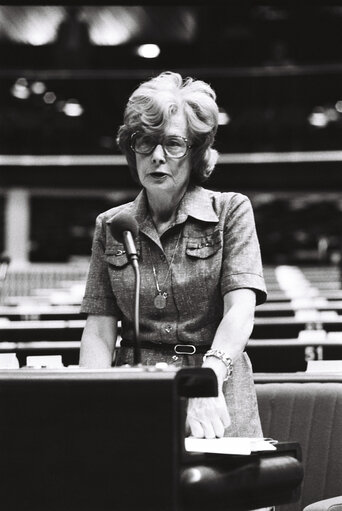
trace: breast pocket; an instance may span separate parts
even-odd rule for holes
[[[125,249],[124,245],[122,244],[118,244],[116,245],[111,247],[105,250],[105,257],[108,264],[113,266],[119,268],[126,266],[129,262]]]
[[[129,264],[129,260],[126,253],[124,245],[120,243],[118,243],[106,248],[105,253],[105,257],[108,264],[119,269],[123,268]],[[140,246],[137,246],[137,253],[139,258],[140,252]]]
[[[107,268],[112,290],[120,309],[125,315],[129,315],[132,307],[132,303],[134,303],[134,294],[135,280],[134,271],[129,261],[123,244],[118,243],[116,244],[112,244],[105,249],[105,257],[107,264]],[[138,248],[137,251],[139,253]]]
[[[198,237],[190,237],[187,242],[186,249],[187,265],[194,287],[198,292],[199,298],[205,301],[210,301],[215,302],[218,296],[222,259],[222,241],[220,231],[214,231],[212,233]]]
[[[220,250],[222,246],[222,240],[220,235],[220,231],[216,231],[211,234],[199,237],[193,238],[189,238],[186,247],[186,254],[192,258],[205,259],[210,258]]]

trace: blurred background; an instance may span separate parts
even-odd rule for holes
[[[244,192],[252,199],[264,264],[340,264],[342,209],[342,6],[306,6],[298,7],[214,5],[159,6],[81,5],[77,6],[21,5],[0,5],[0,253],[10,257],[12,266],[33,263],[88,263],[95,218],[99,212],[135,197],[138,191],[115,144],[115,137],[129,95],[140,82],[164,70],[174,70],[209,82],[216,91],[220,110],[220,124],[215,145],[221,156],[215,172],[207,184],[208,188]]]
[[[206,0],[207,5],[90,5],[4,5],[0,5],[0,357],[2,437],[6,439],[1,476],[25,496],[25,509],[29,509],[34,495],[36,510],[51,502],[49,476],[59,485],[55,495],[65,495],[66,477],[79,485],[72,471],[80,453],[70,449],[74,431],[80,432],[93,473],[104,443],[89,442],[89,423],[107,434],[109,421],[96,414],[89,422],[88,403],[81,395],[81,416],[71,423],[74,412],[50,383],[60,377],[24,372],[22,377],[3,374],[2,369],[78,367],[80,342],[87,315],[79,312],[85,286],[96,216],[102,211],[135,198],[139,191],[114,140],[129,96],[140,83],[168,69],[209,82],[216,92],[221,117],[215,146],[220,154],[217,168],[205,186],[213,190],[242,192],[252,200],[269,298],[256,309],[254,327],[246,351],[251,359],[256,383],[272,382],[271,390],[259,393],[266,426],[264,435],[280,440],[301,441],[307,477],[301,505],[281,509],[302,509],[314,501],[341,495],[341,395],[342,343],[342,6],[298,2],[298,6],[259,5],[255,2]],[[283,473],[287,489],[292,487],[288,452],[292,455],[293,443],[280,452],[286,461]],[[11,491],[2,482],[2,500],[12,498],[7,509],[16,509]],[[264,488],[270,467],[261,475],[251,466]],[[66,471],[63,453],[70,451],[73,457]],[[293,382],[316,383],[301,391]],[[118,453],[124,472],[129,461]],[[94,400],[95,394],[72,378]],[[176,387],[187,392],[182,377]],[[126,451],[136,455],[134,442]],[[177,413],[173,425],[182,417],[172,400]],[[34,479],[34,492],[25,491]],[[322,391],[320,372],[328,390]],[[171,460],[176,468],[176,449]],[[225,469],[220,460],[221,480]]]
[[[85,283],[96,216],[104,210],[135,198],[139,191],[131,178],[124,158],[114,142],[128,98],[139,83],[168,69],[209,82],[216,92],[220,111],[220,124],[215,145],[221,155],[216,169],[206,186],[215,190],[240,192],[249,196],[253,204],[269,294],[267,303],[257,308],[255,325],[248,348],[255,371],[296,371],[304,369],[308,361],[342,359],[342,292],[341,288],[342,208],[342,7],[335,5],[272,6],[231,2],[218,6],[214,0],[206,5],[0,5],[0,353],[16,352],[21,366],[26,364],[26,355],[62,354],[64,365],[77,364],[79,345],[85,318],[79,311]]]

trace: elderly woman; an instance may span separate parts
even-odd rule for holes
[[[212,173],[218,154],[212,147],[218,124],[218,111],[215,92],[207,83],[190,78],[184,79],[177,73],[165,72],[139,86],[130,97],[124,115],[124,123],[118,131],[118,145],[126,156],[130,170],[142,186],[142,190],[134,201],[106,211],[97,218],[89,273],[82,309],[88,316],[81,343],[80,367],[104,368],[112,366],[117,336],[117,323],[121,321],[121,346],[115,358],[115,365],[132,363],[134,334],[134,276],[123,247],[111,234],[107,221],[122,210],[133,216],[139,225],[137,244],[141,271],[140,332],[142,364],[153,364],[162,361],[181,367],[185,365],[209,367],[216,373],[218,384],[218,397],[189,399],[186,425],[195,437],[262,436],[250,361],[244,350],[253,327],[255,305],[264,301],[266,297],[259,247],[251,204],[246,196],[234,192],[222,193],[204,189],[201,185]]]

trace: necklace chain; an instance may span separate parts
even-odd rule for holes
[[[154,267],[151,251],[149,245],[149,252],[150,250],[152,268],[155,281],[155,283],[158,294],[162,294],[162,289],[165,285],[168,279],[174,259],[176,254],[180,239],[182,230],[181,232],[180,230],[176,244],[171,257],[170,263],[166,260],[168,264],[168,271],[163,283],[162,283],[161,287],[160,287],[159,283],[155,266]]]

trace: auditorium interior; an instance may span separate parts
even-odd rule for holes
[[[322,3],[286,5],[213,1],[208,3],[166,4],[0,5],[0,382],[1,436],[0,486],[5,504],[4,510],[89,511],[205,511],[244,511],[263,507],[286,511],[342,510],[342,6]],[[246,349],[251,360],[264,436],[278,441],[276,453],[260,452],[247,457],[235,455],[195,455],[184,452],[184,399],[213,391],[212,374],[164,371],[85,371],[78,369],[80,342],[87,315],[79,311],[85,287],[97,214],[134,199],[140,192],[115,141],[129,95],[142,81],[168,70],[207,81],[215,90],[219,107],[219,125],[215,142],[220,157],[206,189],[241,192],[251,198],[268,294],[267,301],[256,307],[254,327]],[[152,407],[153,398],[168,404]]]

